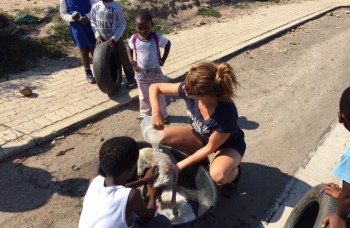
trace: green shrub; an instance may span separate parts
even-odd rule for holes
[[[49,30],[49,36],[41,38],[30,37],[28,36],[23,37],[16,35],[11,35],[10,31],[4,30],[0,32],[0,78],[12,73],[18,73],[28,69],[31,66],[40,58],[46,56],[52,58],[60,57],[66,55],[68,47],[72,47],[72,43],[68,24],[62,20],[57,10],[48,18],[53,20],[54,24]],[[13,19],[0,12],[0,20],[2,21],[6,19],[13,22]],[[50,14],[53,13],[51,9]]]
[[[65,22],[63,20],[57,12],[53,17],[52,19],[54,23],[54,25],[50,27],[49,31],[50,35],[48,37],[40,38],[39,41],[42,46],[46,49],[46,53],[49,57],[53,57],[54,58],[62,56],[66,54],[69,47],[73,47],[72,39],[70,33],[69,29],[69,25]]]
[[[240,9],[245,9],[250,8],[249,4],[240,2],[238,3],[233,5],[233,8]]]
[[[11,35],[8,33],[1,33],[0,38],[1,42],[0,43],[0,77],[3,77],[11,73],[17,73],[26,70],[31,63],[35,62],[38,58],[42,56],[44,52],[42,47],[38,41],[29,38],[25,39],[20,38],[17,36]]]
[[[216,10],[210,7],[206,8],[199,8],[198,10],[198,14],[202,16],[209,17],[214,17],[218,18],[221,17],[220,11],[219,13],[217,10]]]

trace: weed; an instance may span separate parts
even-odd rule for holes
[[[241,2],[238,3],[233,5],[233,8],[240,9],[245,9],[250,8],[249,4]]]
[[[134,34],[136,30],[135,29],[134,16],[130,13],[127,11],[123,13],[125,14],[124,15],[126,22],[126,27],[123,33],[122,37],[125,41],[125,39],[129,39],[131,36],[132,35]]]
[[[17,73],[27,69],[34,64],[40,58],[44,56],[55,58],[66,55],[68,47],[72,47],[72,43],[69,30],[69,26],[62,20],[57,10],[49,9],[47,17],[54,22],[49,30],[49,34],[47,37],[39,38],[35,38],[28,36],[23,37],[11,34],[11,30],[8,31],[5,29],[0,32],[0,78],[12,73]],[[0,21],[13,21],[13,18],[6,16],[8,15],[0,13]]]
[[[199,15],[207,17],[214,17],[218,18],[221,17],[220,11],[219,13],[217,10],[216,10],[210,7],[206,8],[199,8],[198,11]]]
[[[268,2],[279,3],[280,3],[280,0],[268,0]]]
[[[17,16],[23,15],[26,14],[30,14],[35,16],[39,16],[43,11],[44,10],[38,7],[34,7],[32,8],[24,8],[24,9],[17,12]]]
[[[127,0],[118,0],[117,2],[124,8],[122,9],[126,9],[132,7],[132,5],[131,1]]]
[[[54,23],[54,25],[50,28],[50,32],[51,32],[54,34],[66,44],[70,42],[71,41],[71,37],[69,29],[69,25],[64,21],[63,20],[59,14],[55,14],[52,19]]]
[[[43,51],[41,46],[38,41],[30,39],[23,39],[16,36],[5,33],[1,33],[0,38],[1,41],[0,46],[0,65],[1,63],[0,72],[0,78],[8,74],[13,73],[17,73],[26,70],[28,67],[30,65],[38,59],[38,57],[43,55]]]
[[[157,18],[152,21],[154,22],[153,31],[154,31],[161,34],[169,34],[170,32],[171,31],[167,28],[162,26],[161,19],[157,19]]]

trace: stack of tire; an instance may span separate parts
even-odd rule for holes
[[[121,65],[113,48],[110,47],[107,42],[103,42],[95,47],[93,58],[93,68],[94,74],[96,81],[98,87],[102,92],[110,95],[116,93],[120,89],[122,80],[122,70]]]

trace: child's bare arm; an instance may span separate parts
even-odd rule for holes
[[[163,57],[161,59],[163,64],[164,64],[169,54],[171,46],[171,44],[170,40],[169,40],[164,48],[164,50]]]
[[[127,51],[128,57],[130,62],[132,66],[136,72],[139,72],[140,70],[139,66],[138,66],[136,61],[134,61],[133,56],[133,50],[129,47],[128,46]]]
[[[140,179],[129,183],[126,183],[125,186],[131,188],[137,188],[143,185],[147,184],[148,183],[144,181],[146,180]]]
[[[67,5],[65,0],[60,0],[60,13],[63,20],[67,22],[72,22],[78,19],[79,19],[80,15],[81,14],[75,14],[77,15],[73,16],[69,13],[68,12]]]
[[[327,193],[326,194],[331,196],[336,199],[338,199],[339,195],[341,191],[341,189],[338,184],[330,183],[328,184],[326,184],[321,190],[321,192]]]
[[[133,55],[133,51],[129,46],[127,48],[127,52],[130,63],[134,62]]]
[[[128,183],[125,184],[126,187],[135,188],[136,188],[143,185],[148,184],[148,183],[153,181],[158,177],[159,173],[155,173],[155,170],[156,166],[155,166],[151,168],[146,172],[146,173],[143,178],[132,182]]]
[[[344,181],[342,183],[342,189],[339,195],[338,200],[338,207],[336,211],[336,215],[342,218],[346,218],[350,211],[350,184]]]
[[[343,228],[342,227],[346,228],[346,222],[345,220],[350,211],[350,184],[344,181],[343,180],[342,189],[338,197],[338,206],[335,212],[332,213],[325,217],[322,222],[322,227],[326,227],[327,224],[330,224],[330,228],[331,227]]]
[[[135,190],[137,189],[132,189],[129,195],[127,207],[126,212],[127,210],[127,216],[132,214],[132,212],[135,212],[140,219],[144,222],[147,222],[153,218],[155,213],[155,199],[154,195],[150,195],[149,200],[147,207],[146,206],[139,191]]]

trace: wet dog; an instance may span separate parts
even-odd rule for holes
[[[161,190],[172,190],[172,196],[171,201],[173,214],[176,218],[178,215],[178,211],[176,203],[176,190],[174,184],[174,164],[168,154],[161,152],[156,152],[151,148],[144,148],[139,151],[139,158],[137,164],[137,170],[138,176],[142,176],[146,170],[156,165],[158,168],[159,175],[155,181],[154,180],[153,186]],[[163,203],[161,197],[161,193],[158,197],[158,199],[161,206]],[[143,190],[143,196],[145,197],[146,192]],[[144,185],[144,190],[147,189]]]

